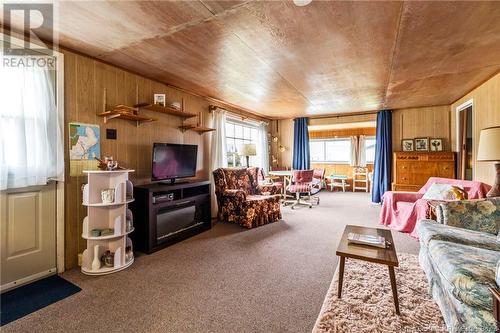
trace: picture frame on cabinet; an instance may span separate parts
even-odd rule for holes
[[[414,139],[415,143],[415,151],[420,151],[425,152],[429,151],[429,138],[427,137],[422,137],[420,138],[416,138]]]
[[[443,139],[441,138],[434,138],[430,139],[430,151],[443,151]]]
[[[414,140],[412,139],[402,139],[401,143],[402,151],[414,151]]]

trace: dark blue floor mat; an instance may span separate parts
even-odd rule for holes
[[[77,286],[57,275],[54,275],[43,279],[1,294],[0,305],[1,303],[0,326],[4,325],[27,315],[51,304],[59,301],[82,290]]]

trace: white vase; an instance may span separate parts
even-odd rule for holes
[[[94,258],[92,262],[92,270],[95,271],[99,270],[101,266],[101,263],[99,257],[99,245],[95,245],[94,248]]]

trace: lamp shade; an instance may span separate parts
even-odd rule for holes
[[[239,152],[239,155],[242,156],[256,156],[256,145],[254,144],[243,144]]]
[[[307,5],[311,3],[313,1],[311,0],[293,0],[293,3],[297,6],[302,7]]]
[[[500,161],[500,126],[499,126],[482,129],[480,133],[479,145],[477,157],[477,161]]]

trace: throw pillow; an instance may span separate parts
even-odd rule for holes
[[[468,198],[468,193],[460,186],[452,186],[451,191],[453,194],[455,198],[455,200],[467,200]]]
[[[426,192],[422,198],[428,200],[457,200],[457,196],[455,194],[459,189],[464,190],[459,186],[454,186],[450,184],[446,184],[434,183]]]
[[[490,198],[492,199],[487,199],[468,201],[469,200],[444,202],[440,204],[442,215],[442,222],[447,225],[493,234],[498,236],[500,229],[500,198]]]

